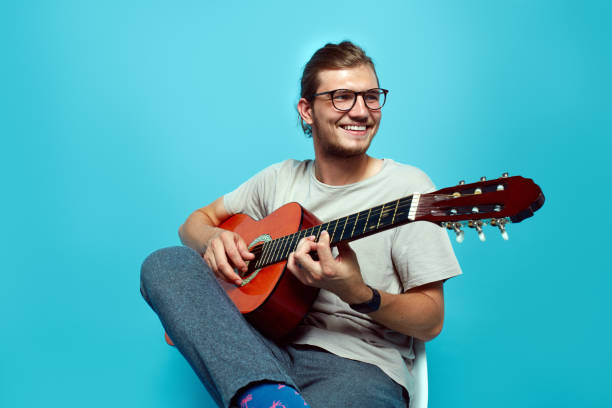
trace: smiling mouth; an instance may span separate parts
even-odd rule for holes
[[[341,125],[342,128],[346,130],[353,131],[364,131],[368,128],[367,127],[366,125]]]

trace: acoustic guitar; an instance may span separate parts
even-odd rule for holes
[[[463,241],[465,227],[474,229],[484,242],[483,226],[488,225],[499,228],[504,239],[508,238],[505,226],[510,223],[517,223],[533,215],[543,204],[545,199],[540,187],[531,180],[518,176],[509,177],[505,172],[503,177],[487,181],[483,176],[480,182],[468,184],[461,182],[457,185],[426,194],[417,193],[337,219],[323,223],[296,202],[288,203],[258,222],[245,214],[235,214],[219,226],[237,233],[244,239],[255,258],[249,262],[247,272],[239,274],[244,282],[240,286],[220,280],[221,285],[245,318],[267,337],[278,340],[285,336],[300,323],[317,296],[319,289],[304,285],[285,268],[289,254],[295,250],[300,239],[314,235],[317,241],[321,231],[327,230],[330,236],[330,243],[332,247],[341,242],[348,242],[409,223],[419,221],[431,222],[455,232],[458,242]]]

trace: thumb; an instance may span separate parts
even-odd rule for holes
[[[356,259],[356,255],[355,253],[347,242],[341,242],[336,245],[339,254],[338,256],[342,258],[351,259]]]

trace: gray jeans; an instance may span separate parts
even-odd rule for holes
[[[306,401],[314,408],[345,408],[349,407],[390,408],[408,407],[408,398],[403,388],[392,380],[377,367],[373,365],[339,357],[316,347],[282,344],[277,344],[264,337],[246,321],[225,293],[208,267],[199,254],[187,247],[172,247],[156,251],[143,262],[141,273],[141,291],[146,301],[158,315],[166,332],[197,374],[210,394],[221,407],[230,407],[238,391],[251,383],[270,381],[288,384],[299,390]]]

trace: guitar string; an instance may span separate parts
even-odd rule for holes
[[[336,220],[336,228],[346,217],[345,226],[357,219],[361,214],[369,210],[363,210],[363,211],[341,218],[324,223],[316,225],[305,230],[301,230],[295,233],[286,235],[265,243],[266,246],[262,245],[258,245],[249,252],[256,254],[256,257],[261,255],[268,247],[273,241],[282,248],[275,248],[273,252],[268,254],[273,258],[275,258],[279,249],[283,254],[287,242],[282,242],[283,240],[292,242],[298,236],[305,231],[309,230],[313,230],[322,225],[327,224],[329,229]],[[431,196],[426,196],[422,195],[417,209],[416,216],[421,216],[430,214],[432,209],[440,208],[440,203],[434,206],[428,205],[430,202],[442,199],[455,198],[452,194],[444,195],[438,194]],[[404,210],[412,205],[412,199],[409,203],[405,203],[407,199],[412,198],[412,196],[397,199],[396,203],[404,201],[403,205],[398,204],[397,207],[393,206],[394,201],[374,207],[370,210],[368,221],[381,215],[383,211],[400,210]],[[460,197],[480,195],[478,194],[465,194]],[[480,213],[480,215],[488,214],[487,212]],[[321,231],[315,235],[319,236]],[[306,234],[303,236],[313,236]],[[366,228],[367,222],[364,226]],[[290,246],[297,246],[297,244]]]
[[[307,230],[313,230],[322,225],[328,224],[327,228],[330,228],[336,220],[336,228],[346,217],[345,225],[352,223],[360,215],[369,210],[365,210],[358,213],[352,214],[348,216],[313,226],[306,229]],[[374,219],[385,211],[389,212],[396,209],[392,204],[394,202],[391,202],[371,208],[375,211],[370,211],[369,215],[369,219]],[[439,208],[441,206],[432,206],[422,205],[422,202],[421,202],[416,213],[417,216],[427,215],[433,209]],[[297,235],[302,233],[306,230],[301,230],[295,233],[290,234],[274,239],[273,242],[279,243],[283,240],[293,239]],[[397,209],[405,210],[412,203],[405,203],[407,204],[398,205]],[[259,245],[251,251],[259,252],[263,251],[264,247],[263,245]],[[446,196],[436,195],[434,199],[441,197],[453,197],[450,195]],[[389,204],[390,204],[388,208],[382,209]],[[426,197],[427,201],[432,197]],[[305,234],[305,236],[311,236],[312,235]],[[271,245],[269,242],[265,245]],[[316,234],[319,235],[321,231]],[[487,212],[481,214],[487,214]],[[384,224],[386,227],[388,224]]]

